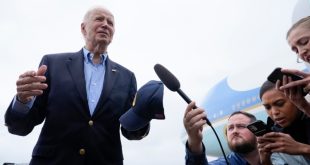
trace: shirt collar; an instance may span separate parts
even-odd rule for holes
[[[231,164],[242,164],[251,165],[243,158],[244,157],[239,154],[235,152],[230,152],[232,153],[228,156],[229,158],[229,160]]]
[[[83,46],[83,51],[84,61],[87,63],[92,63],[93,53],[92,53],[84,47]],[[99,61],[101,61],[100,64],[102,64],[106,61],[108,54],[106,51],[105,53],[101,54],[100,55],[101,60]]]

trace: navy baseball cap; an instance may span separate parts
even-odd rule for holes
[[[132,131],[138,130],[144,127],[149,123],[151,119],[165,119],[163,104],[163,89],[164,91],[163,83],[160,81],[151,80],[141,87],[137,92],[131,108],[125,113],[121,116],[119,120],[122,126],[123,127],[127,130]]]

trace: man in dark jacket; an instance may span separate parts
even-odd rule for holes
[[[91,9],[87,12],[81,25],[81,31],[85,40],[85,46],[78,52],[45,55],[42,59],[38,71],[28,71],[20,75],[17,81],[17,93],[8,108],[5,115],[5,122],[10,133],[24,136],[30,133],[35,126],[45,121],[38,140],[33,150],[32,157],[30,165],[62,165],[66,164],[79,165],[123,165],[123,157],[120,136],[120,127],[119,118],[123,114],[130,108],[136,93],[137,86],[135,77],[133,73],[124,67],[112,61],[108,56],[107,49],[113,38],[114,32],[114,17],[110,11],[102,7],[96,7]],[[129,131],[121,127],[122,134],[127,138],[133,140],[141,139],[148,134],[149,128],[149,124],[139,130]]]

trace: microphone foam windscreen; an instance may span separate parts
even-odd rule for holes
[[[157,75],[160,79],[165,85],[169,90],[170,88],[170,90],[175,92],[176,91],[180,88],[180,84],[177,78],[168,70],[163,66],[160,64],[156,64],[154,67],[154,69]]]

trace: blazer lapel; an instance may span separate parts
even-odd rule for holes
[[[113,61],[109,60],[109,58],[107,58],[106,62],[106,66],[105,77],[103,87],[101,94],[101,95],[98,102],[93,115],[98,115],[103,111],[99,109],[104,105],[104,104],[107,100],[107,99],[111,92],[113,88],[113,86],[118,75],[118,69]]]
[[[84,68],[84,61],[83,54],[82,50],[78,52],[73,54],[72,56],[68,58],[67,65],[67,67],[70,73],[73,80],[75,86],[81,98],[83,105],[86,105],[84,109],[88,110],[87,114],[90,115],[87,100],[86,85],[85,81]]]

